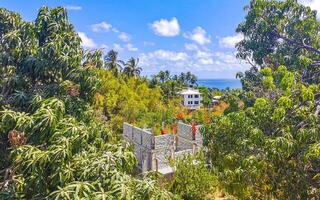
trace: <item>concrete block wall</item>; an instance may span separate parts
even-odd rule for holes
[[[191,125],[186,124],[179,122],[177,132],[177,140],[176,149],[174,152],[174,135],[170,134],[155,136],[151,133],[149,129],[142,129],[126,123],[123,124],[123,135],[124,139],[128,141],[134,145],[134,151],[137,157],[138,161],[138,166],[142,173],[147,171],[164,168],[169,166],[168,157],[180,157],[185,154],[193,153],[198,147],[202,146],[202,136],[200,132],[201,126],[197,126],[197,131],[196,135],[193,134]]]
[[[192,129],[191,125],[188,125],[181,122],[178,122],[177,133],[179,138],[180,137],[181,137],[188,140],[194,140],[194,134],[192,133]]]
[[[177,146],[176,150],[179,151],[181,151],[189,149],[193,149],[194,140],[193,142],[193,140],[189,140],[182,137],[178,137],[177,140]]]
[[[172,156],[172,149],[168,148],[169,149],[163,149],[157,150],[154,152],[155,158],[157,161],[158,169],[159,169],[169,166],[169,162],[168,158],[171,158]],[[154,168],[156,167],[151,167]]]
[[[147,149],[142,149],[141,152],[141,171],[144,172],[151,170],[152,166],[152,153]]]
[[[196,144],[196,146],[202,146],[202,139],[203,139],[202,135],[201,130],[203,126],[201,125],[196,126],[196,132],[195,136],[192,132],[192,126],[181,122],[179,122],[177,131],[178,135],[177,150],[184,150],[192,148],[193,145]]]
[[[197,131],[195,137],[196,143],[198,146],[202,146],[203,144],[203,137],[201,132],[203,127],[202,125],[197,125],[199,126],[196,126]]]
[[[160,169],[165,167],[169,165],[168,157],[172,157],[173,149],[173,135],[171,134],[164,134],[166,135],[161,135],[155,136],[154,155],[155,155],[154,157],[157,161],[157,168]],[[151,167],[154,168],[156,167]]]
[[[154,147],[155,139],[154,135],[152,133],[147,130],[142,130],[141,135],[142,142],[141,143],[142,146],[148,149],[152,149]]]
[[[154,148],[155,149],[167,148],[170,144],[171,146],[173,142],[173,135],[171,134],[166,134],[164,135],[154,136],[155,143]]]
[[[138,145],[134,144],[134,153],[136,154],[138,162],[138,167],[141,167],[142,163],[142,162],[141,147]]]
[[[131,141],[132,141],[132,137],[134,136],[132,136],[133,126],[131,124],[125,123],[123,125],[123,136]]]

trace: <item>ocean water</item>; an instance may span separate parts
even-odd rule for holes
[[[239,79],[199,79],[198,82],[198,86],[204,86],[210,88],[216,88],[221,89],[219,90],[226,89],[228,86],[231,89],[241,88],[241,83]]]

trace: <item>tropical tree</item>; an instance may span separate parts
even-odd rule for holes
[[[125,63],[125,67],[123,71],[123,72],[129,76],[134,77],[139,76],[141,74],[142,70],[142,68],[140,67],[138,67],[139,61],[138,57],[137,59],[136,59],[132,57]]]
[[[314,84],[306,86],[302,83],[300,75],[289,71],[283,66],[279,66],[276,71],[266,67],[261,71],[262,81],[259,87],[264,91],[264,95],[258,98],[254,97],[251,92],[244,93],[247,99],[252,99],[253,105],[241,109],[237,109],[227,115],[213,118],[213,123],[207,126],[205,133],[205,145],[208,149],[208,157],[220,179],[220,183],[232,194],[241,199],[273,199],[307,199],[318,198],[320,194],[319,167],[320,146],[319,127],[319,107],[315,100],[320,91],[319,86]]]
[[[213,97],[210,90],[206,87],[200,87],[198,88],[200,93],[201,93],[201,97],[202,99],[201,101],[204,106],[208,108],[210,108],[212,105],[212,99]]]
[[[170,80],[171,78],[170,72],[167,70],[165,71],[161,71],[156,75],[161,83],[163,83]]]
[[[244,39],[237,44],[238,53],[237,54],[238,57],[246,60],[255,67],[262,66],[272,66],[287,65],[289,70],[300,71],[304,82],[311,83],[319,82],[319,67],[320,51],[319,36],[318,32],[320,24],[317,18],[317,12],[312,10],[310,7],[301,5],[295,0],[287,0],[283,1],[275,0],[252,0],[249,5],[245,7],[247,14],[244,21],[237,27],[237,32],[243,35]]]
[[[135,156],[127,144],[123,146],[117,137],[111,132],[93,106],[97,97],[101,92],[103,81],[99,76],[100,70],[109,71],[102,69],[102,51],[86,52],[80,48],[80,38],[67,17],[66,9],[61,7],[54,8],[42,7],[39,12],[35,22],[26,22],[21,19],[20,15],[1,8],[0,13],[0,68],[1,72],[0,137],[0,199],[146,199],[169,199],[173,198],[172,194],[157,187],[156,182],[148,178],[135,179],[131,174],[137,161]]]
[[[160,86],[166,98],[166,99],[174,97],[176,97],[178,93],[178,91],[186,87],[192,86],[196,86],[197,84],[197,77],[190,72],[185,73],[183,72],[179,75],[171,75],[169,71],[167,70],[165,71],[160,71],[158,74],[154,75],[150,81],[150,85],[151,87]]]
[[[115,50],[110,50],[104,58],[105,64],[105,68],[112,71],[115,75],[118,75],[121,70],[123,69],[124,63],[123,61],[118,59],[118,52],[114,51]]]
[[[185,76],[185,79],[188,84],[193,86],[196,85],[197,85],[197,77],[193,74],[191,72],[187,72]]]

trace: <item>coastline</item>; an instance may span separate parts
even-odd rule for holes
[[[211,88],[216,88],[220,90],[226,89],[227,88],[234,89],[241,88],[241,81],[238,79],[199,79],[198,82],[198,86],[202,86],[207,87],[213,89]]]

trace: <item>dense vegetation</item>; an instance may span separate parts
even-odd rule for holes
[[[142,68],[139,64],[139,59],[131,58],[127,61],[120,60],[117,52],[112,50],[105,55],[101,50],[85,51],[80,46],[81,40],[70,23],[65,9],[61,7],[53,9],[42,6],[34,23],[23,21],[19,14],[0,8],[0,187],[0,199],[180,199],[211,199],[217,187],[240,199],[320,199],[320,132],[319,121],[320,101],[319,58],[320,54],[319,33],[320,23],[316,17],[316,12],[307,7],[298,4],[296,0],[252,0],[245,9],[248,14],[236,30],[245,37],[237,45],[238,52],[237,56],[251,64],[251,70],[236,75],[241,79],[243,88],[239,90],[227,90],[223,92],[197,86],[197,78],[189,72],[174,76],[168,71],[161,71],[149,80],[140,76]],[[131,147],[123,143],[120,137],[122,123],[126,121],[141,127],[151,127],[155,134],[159,134],[163,121],[169,130],[177,119],[204,124],[204,144],[207,150],[195,156],[189,156],[172,163],[176,169],[175,175],[160,186],[155,176],[132,176],[137,161]],[[195,113],[182,108],[178,90],[189,86],[199,88],[203,97],[203,107]],[[212,98],[216,95],[223,95],[223,102],[212,108]]]
[[[243,86],[243,92],[229,94],[230,109],[225,115],[215,118],[212,124],[207,125],[205,136],[205,141],[208,148],[208,158],[223,187],[230,193],[241,199],[318,199],[320,195],[320,164],[319,95],[319,40],[319,22],[316,18],[316,12],[307,7],[298,4],[296,0],[277,1],[273,0],[252,0],[246,8],[247,14],[244,22],[239,25],[237,31],[243,35],[244,39],[237,45],[239,58],[246,59],[253,67],[244,73],[239,73]]]
[[[150,87],[155,87],[160,86],[164,94],[165,99],[174,98],[172,97],[177,97],[179,91],[184,88],[187,87],[193,87],[197,85],[197,77],[193,74],[190,72],[185,73],[183,72],[179,75],[171,75],[169,71],[167,70],[165,71],[161,71],[157,74],[153,76],[150,82]]]
[[[94,109],[97,93],[105,91],[100,89],[105,80],[100,80],[101,74],[108,76],[108,72],[102,72],[98,69],[104,67],[100,52],[84,52],[80,47],[80,39],[73,27],[68,20],[66,10],[60,7],[53,9],[43,6],[34,22],[24,22],[18,14],[0,8],[0,52],[1,80],[0,145],[0,199],[41,199],[45,198],[54,199],[108,199],[112,198],[125,199],[170,199],[172,195],[156,186],[154,181],[150,179],[135,179],[130,174],[136,163],[136,159],[134,155],[127,147],[123,147],[105,125],[100,116]],[[137,71],[128,63],[127,74],[134,76]]]

